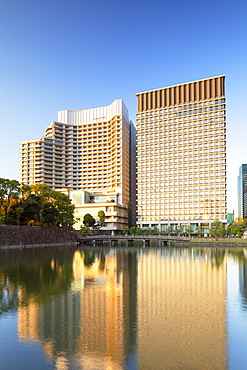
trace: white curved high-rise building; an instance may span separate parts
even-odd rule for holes
[[[54,189],[59,190],[65,189],[74,190],[86,190],[87,192],[98,193],[113,191],[117,194],[117,202],[122,205],[135,204],[135,127],[129,119],[128,111],[123,101],[118,99],[108,106],[82,110],[64,110],[58,112],[57,121],[53,121],[45,130],[45,135],[38,140],[22,142],[20,150],[20,182],[27,184],[45,183]]]

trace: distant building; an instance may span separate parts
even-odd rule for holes
[[[243,218],[246,218],[247,220],[247,189],[244,193],[244,203],[243,214]]]
[[[38,140],[21,143],[20,154],[20,182],[27,184],[45,183],[55,190],[67,189],[71,191],[76,190],[83,190],[89,193],[104,193],[113,192],[117,194],[117,203],[128,210],[128,222],[130,226],[135,224],[136,198],[136,188],[135,184],[136,170],[136,148],[135,127],[129,119],[128,111],[123,101],[118,99],[108,106],[83,110],[66,110],[58,112],[57,121],[53,121],[46,129],[45,135]]]
[[[137,95],[138,104],[137,119],[137,190],[138,224],[142,227],[158,227],[162,231],[170,226],[175,228],[187,225],[194,229],[201,227],[207,230],[212,222],[218,219],[226,224],[226,116],[225,75],[210,78],[187,83],[139,93]]]
[[[227,213],[227,224],[229,224],[233,222],[234,220],[234,209],[233,212]]]
[[[242,164],[239,169],[238,184],[238,217],[245,218],[247,217],[247,203],[245,204],[244,198],[244,194],[247,190],[247,164]]]

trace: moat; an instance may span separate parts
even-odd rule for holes
[[[105,248],[100,245],[93,247],[80,245],[79,247],[43,248],[0,251],[0,348],[1,368],[6,370],[51,369],[58,370],[93,369],[230,369],[234,370],[247,368],[246,344],[247,340],[247,248],[207,248],[203,247],[187,248],[157,248],[153,245],[147,249],[142,245],[132,248]]]

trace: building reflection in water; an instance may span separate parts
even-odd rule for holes
[[[18,290],[16,286],[16,285],[11,282],[6,274],[1,271],[0,272],[0,315],[4,314],[5,312],[16,311],[18,306]]]
[[[81,320],[80,324],[81,330],[77,345],[77,353],[80,357],[79,361],[83,366],[82,368],[116,369],[124,367],[124,362],[129,353],[131,345],[134,340],[133,336],[136,312],[135,306],[136,292],[136,253],[125,253],[119,250],[115,250],[114,252],[106,255],[103,251],[101,256],[90,263],[90,258],[87,257],[88,262],[88,266],[84,266],[84,276],[85,282],[83,294],[81,296]]]
[[[25,300],[25,293],[21,287],[19,293],[19,311],[18,332],[20,340],[42,342],[45,353],[50,361],[55,361],[56,369],[64,370],[73,365],[77,368],[98,369],[122,369],[127,358],[130,355],[135,342],[136,304],[136,252],[128,253],[118,250],[105,254],[104,249],[97,253],[87,250],[83,252],[76,251],[72,262],[73,272],[71,288],[60,294],[54,295],[44,304],[39,304],[37,297],[29,298],[28,304],[22,304]],[[51,266],[55,267],[55,261],[51,260]]]
[[[124,369],[132,360],[137,362],[131,368],[146,369],[227,369],[226,292],[226,273],[227,261],[224,252],[202,249],[118,249],[85,249],[74,253],[70,268],[66,267],[67,278],[60,283],[57,293],[54,285],[59,284],[59,275],[55,282],[49,297],[42,298],[39,291],[29,296],[25,286],[19,286],[19,313],[18,330],[20,341],[41,342],[48,360],[53,363],[57,370],[78,369]],[[64,268],[51,258],[50,268],[63,276]]]
[[[241,295],[241,300],[242,306],[245,311],[247,310],[247,250],[245,249],[244,248],[242,252],[239,256],[239,287]]]
[[[143,253],[140,257],[138,263],[138,332],[137,336],[138,356],[138,369],[227,369],[227,358],[226,301],[226,262],[224,255],[211,251],[207,253],[189,249],[166,250],[147,253]]]

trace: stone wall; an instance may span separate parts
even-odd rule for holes
[[[77,245],[77,236],[70,227],[58,227],[36,226],[21,226],[19,227],[11,225],[0,225],[0,248],[14,248],[31,247],[54,246]]]

